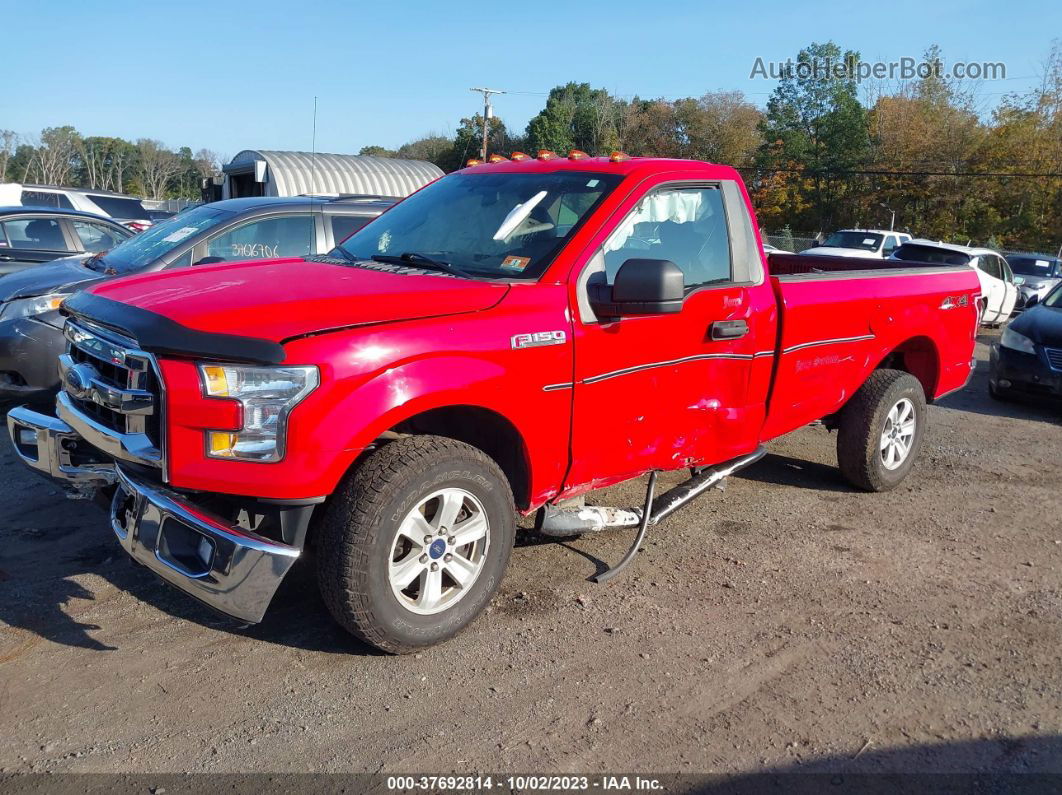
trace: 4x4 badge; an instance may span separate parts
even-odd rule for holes
[[[566,342],[566,332],[559,330],[557,331],[551,331],[515,334],[511,338],[511,348],[516,349],[563,344]]]

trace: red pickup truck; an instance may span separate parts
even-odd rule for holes
[[[963,386],[970,378],[980,287],[972,269],[900,262],[764,255],[746,188],[733,168],[701,162],[543,153],[473,166],[440,179],[387,211],[326,256],[218,265],[119,279],[73,296],[64,304],[68,349],[59,361],[62,384],[53,417],[18,408],[7,415],[12,442],[25,463],[57,478],[112,489],[111,524],[120,543],[135,560],[204,603],[247,622],[259,621],[296,558],[309,551],[325,601],[341,625],[380,649],[403,653],[447,639],[471,622],[496,592],[516,533],[515,513],[538,512],[542,532],[564,535],[615,526],[649,525],[764,453],[763,443],[816,420],[836,430],[840,472],[860,489],[887,491],[909,474],[926,430],[926,403]],[[648,473],[689,468],[691,480],[639,508],[586,506],[587,492]]]

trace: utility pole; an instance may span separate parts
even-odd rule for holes
[[[470,88],[470,91],[482,93],[484,101],[483,126],[481,153],[481,159],[485,161],[487,157],[488,141],[488,126],[489,120],[493,115],[492,107],[490,101],[490,94],[502,94],[506,93],[505,91],[479,87],[475,88]]]
[[[879,202],[879,206],[885,209],[891,213],[890,226],[890,231],[894,230],[895,221],[896,213],[893,209],[884,203]]]

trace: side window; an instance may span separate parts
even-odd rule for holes
[[[253,221],[230,230],[209,241],[206,256],[226,261],[302,256],[310,255],[314,247],[315,234],[314,219],[308,214],[288,216],[275,216]]]
[[[4,222],[5,232],[12,248],[21,249],[57,251],[67,251],[67,245],[62,231],[58,222],[54,219],[38,218],[24,218]]]
[[[23,206],[30,206],[49,207],[63,209],[74,209],[66,195],[59,193],[49,191],[29,190],[23,190],[21,194],[21,202]]]
[[[997,264],[1001,271],[1003,280],[1008,283],[1014,283],[1014,274],[1008,262],[1003,257],[995,257]]]
[[[978,258],[978,268],[990,276],[997,279],[1002,279],[1002,276],[997,259],[993,256],[989,255],[983,255]]]
[[[644,197],[607,240],[603,249],[607,281],[610,285],[622,264],[630,258],[664,259],[674,263],[683,271],[686,290],[713,283],[732,281],[732,264],[729,238],[721,190],[711,187],[690,187],[656,190]]]
[[[338,245],[349,236],[363,227],[372,219],[369,217],[349,215],[331,215],[331,225],[334,243]]]
[[[897,239],[894,235],[890,235],[885,238],[883,250],[882,249],[883,256],[887,257],[894,252],[898,245]]]
[[[82,221],[72,221],[73,228],[78,236],[85,251],[95,253],[108,250],[126,239],[118,233],[99,224]]]

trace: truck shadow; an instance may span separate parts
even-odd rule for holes
[[[742,795],[769,791],[791,793],[862,793],[1057,792],[1062,788],[1062,735],[1053,734],[1041,736],[1003,737],[877,749],[869,744],[851,754],[796,761],[744,775],[723,777],[692,787],[691,791],[724,795]]]
[[[736,473],[733,477],[756,482],[789,486],[812,490],[839,493],[853,493],[857,490],[848,485],[842,478],[836,466],[822,464],[775,453],[769,453],[759,461],[746,469]]]

